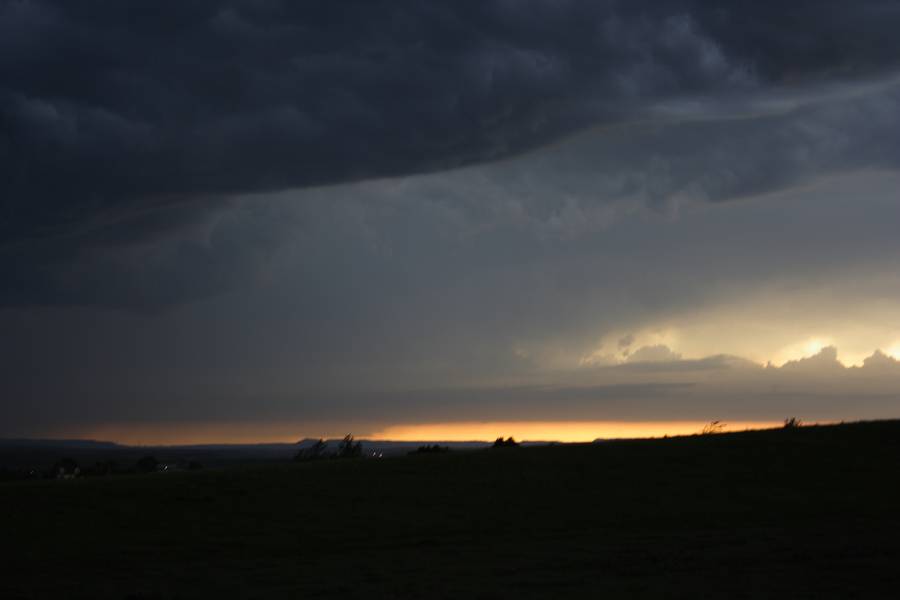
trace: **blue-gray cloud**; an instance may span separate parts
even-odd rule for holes
[[[823,175],[870,169],[895,169],[900,159],[900,85],[891,78],[861,86],[844,86],[819,102],[807,102],[782,111],[699,120],[638,124],[591,131],[544,150],[511,160],[438,174],[400,177],[274,194],[260,194],[225,200],[208,197],[137,210],[119,210],[79,222],[79,227],[64,234],[20,240],[0,248],[0,274],[9,284],[0,291],[0,305],[90,305],[154,311],[253,285],[269,270],[269,263],[287,247],[303,244],[307,254],[321,259],[290,275],[307,280],[311,289],[324,289],[351,265],[377,261],[379,268],[413,270],[389,280],[400,286],[428,280],[437,260],[465,261],[480,253],[481,266],[536,260],[547,250],[577,249],[588,239],[603,237],[616,221],[644,207],[675,217],[682,206],[752,197],[809,182]],[[780,221],[770,212],[770,228]],[[817,208],[812,207],[809,217],[815,221]],[[340,238],[337,254],[330,246]]]
[[[634,119],[659,102],[693,95],[730,96],[773,86],[871,74],[897,66],[900,44],[894,34],[900,17],[895,2],[795,2],[787,8],[780,3],[716,3],[687,0],[632,2],[532,1],[526,5],[499,0],[478,3],[405,1],[287,2],[276,0],[195,0],[170,4],[136,0],[112,4],[98,1],[1,0],[0,11],[0,241],[67,231],[100,214],[244,192],[257,192],[448,168],[520,153],[588,125]]]

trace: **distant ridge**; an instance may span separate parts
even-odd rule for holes
[[[292,448],[305,448],[319,441],[318,438],[305,438],[295,442],[268,442],[173,444],[124,444],[110,441],[83,439],[26,438],[0,438],[0,448],[62,448],[92,450],[111,449],[148,449],[163,448],[193,450],[233,450],[286,451]],[[399,441],[376,439],[358,438],[357,441],[370,448],[389,449],[414,449],[422,445],[436,444],[458,449],[475,449],[489,446],[494,442],[477,440],[458,441],[432,440]],[[527,440],[520,443],[525,446],[554,444],[560,442],[533,440]],[[341,438],[330,438],[324,440],[327,445],[335,446],[342,442]]]
[[[438,444],[461,447],[467,446],[478,447],[490,445],[493,441],[470,440],[462,441],[450,441],[437,439],[431,440],[427,439],[406,441],[405,440],[399,441],[387,439],[379,439],[355,438],[355,440],[365,444],[385,445],[408,446],[416,446],[426,444]],[[312,438],[305,438],[295,443],[298,447],[303,447],[314,444],[320,440]],[[341,442],[342,438],[329,438],[322,440],[327,444],[336,444]]]

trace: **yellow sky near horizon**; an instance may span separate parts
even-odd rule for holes
[[[707,422],[699,421],[646,421],[642,422],[608,421],[554,421],[532,422],[503,421],[499,422],[472,422],[419,424],[390,426],[373,434],[372,438],[400,441],[438,440],[443,441],[491,441],[501,436],[526,441],[588,442],[596,439],[639,438],[686,435],[700,432]],[[724,431],[737,431],[775,427],[782,424],[775,422],[742,422],[724,423]]]
[[[357,428],[348,423],[343,426],[332,424],[318,426],[307,424],[285,422],[271,423],[193,423],[155,424],[109,424],[87,427],[81,430],[52,432],[52,437],[101,440],[131,445],[154,445],[292,443],[304,438],[317,438],[336,439],[350,433],[361,439],[400,441],[432,441],[436,442],[481,441],[490,442],[499,437],[512,437],[520,441],[590,442],[596,439],[637,438],[689,435],[700,432],[707,422],[695,420],[673,421],[502,421],[401,424],[374,428],[357,423]],[[725,423],[724,431],[737,431],[778,427],[782,422],[770,421],[736,421]]]
[[[689,315],[680,315],[677,319],[644,328],[611,332],[598,341],[596,349],[583,354],[576,359],[569,356],[564,357],[565,363],[583,366],[625,363],[633,352],[643,347],[664,346],[684,359],[699,359],[720,354],[729,354],[763,365],[770,364],[778,366],[815,355],[825,347],[832,346],[838,350],[839,361],[846,367],[861,366],[866,358],[878,351],[900,360],[900,333],[898,308],[866,305],[862,316],[854,314],[840,318],[816,314],[803,318],[794,311],[779,315],[761,300],[758,305],[751,307],[730,305]],[[631,342],[625,347],[619,340]]]

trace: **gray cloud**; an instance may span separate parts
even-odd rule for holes
[[[812,356],[787,362],[780,368],[794,371],[803,370],[816,371],[840,369],[845,368],[838,360],[837,348],[833,346],[828,346],[819,351],[818,353]],[[867,359],[868,360],[877,359],[877,354]]]
[[[163,377],[152,384],[133,381],[133,373],[116,373],[112,364],[103,384],[92,383],[92,402],[77,400],[57,405],[52,414],[41,408],[41,402],[15,405],[0,435],[12,435],[17,428],[50,429],[64,423],[76,430],[104,424],[143,424],[148,425],[256,422],[261,428],[274,421],[294,422],[301,431],[310,424],[331,422],[356,423],[368,427],[403,423],[476,421],[607,420],[611,421],[710,420],[714,419],[779,421],[788,416],[798,416],[809,421],[893,417],[900,375],[896,360],[889,365],[872,363],[893,360],[876,351],[863,367],[821,365],[822,357],[810,357],[808,368],[798,369],[791,365],[766,368],[738,357],[722,356],[620,365],[553,375],[541,384],[438,386],[357,390],[334,387],[319,391],[276,392],[261,382],[245,385],[246,371],[236,381],[217,373],[215,384],[200,374],[174,384]],[[73,373],[62,372],[65,381],[48,381],[22,389],[8,388],[26,398],[58,388],[61,393],[73,382]]]
[[[631,363],[641,363],[674,362],[681,359],[681,355],[673,351],[666,346],[661,344],[652,346],[644,346],[637,349],[629,355],[628,360]]]
[[[218,195],[265,191],[435,170],[500,158],[534,148],[587,125],[634,119],[661,101],[698,94],[725,96],[787,83],[875,73],[896,66],[900,54],[894,33],[899,16],[893,3],[873,0],[860,4],[797,2],[789,9],[770,3],[712,5],[686,0],[635,3],[534,1],[526,8],[500,0],[479,3],[355,1],[343,4],[197,0],[165,6],[138,0],[115,6],[96,1],[2,0],[0,10],[0,152],[6,176],[0,179],[0,239],[7,240],[65,231],[109,210],[138,209]]]
[[[882,372],[900,369],[900,361],[892,357],[887,355],[880,350],[878,350],[864,360],[863,368],[874,371],[880,371]]]
[[[139,211],[123,210],[81,223],[77,232],[19,242],[0,247],[0,274],[14,283],[0,292],[0,304],[71,304],[109,306],[153,311],[255,284],[285,247],[307,244],[306,251],[324,256],[335,237],[341,237],[341,255],[359,251],[361,261],[376,260],[385,265],[403,260],[408,251],[423,259],[416,271],[427,277],[425,256],[462,259],[481,253],[486,266],[581,248],[586,240],[608,236],[616,221],[627,220],[646,207],[675,218],[686,205],[751,197],[814,181],[824,173],[896,168],[900,152],[899,87],[893,82],[858,93],[847,93],[782,113],[669,123],[637,124],[593,131],[539,152],[508,161],[438,174],[388,179],[241,198],[177,201]],[[346,258],[332,257],[338,262],[314,266],[321,271],[342,270]]]
[[[699,352],[659,341],[654,333],[709,317],[725,342],[735,338],[732,318],[770,316],[770,329],[744,330],[789,346],[833,325],[872,331],[894,345],[890,299],[900,293],[896,272],[900,119],[896,2],[707,3],[684,0],[645,2],[431,2],[288,3],[275,0],[192,1],[175,4],[0,0],[0,354],[9,427],[25,423],[272,418],[454,419],[461,407],[473,416],[698,418],[783,417],[789,406],[808,419],[843,415],[847,397],[861,398],[859,416],[886,414],[896,403],[895,359],[876,352],[859,368],[843,368],[829,353],[765,371],[709,343]]]
[[[168,276],[153,280],[144,262],[181,245],[235,250],[219,271],[230,291],[152,314],[69,307],[0,309],[4,341],[0,348],[10,423],[111,421],[150,418],[160,421],[218,419],[407,419],[471,414],[454,408],[461,397],[474,414],[518,416],[515,399],[523,384],[563,388],[629,384],[698,384],[657,396],[564,403],[558,409],[569,418],[625,418],[633,407],[635,418],[784,418],[788,409],[806,418],[852,418],[846,399],[864,397],[865,415],[888,415],[895,404],[893,373],[861,369],[777,369],[766,375],[730,356],[578,369],[579,358],[594,351],[607,335],[614,346],[622,331],[641,332],[707,314],[740,301],[758,305],[751,314],[770,318],[768,328],[798,321],[808,329],[830,328],[846,316],[889,332],[894,313],[868,315],[867,299],[894,298],[900,291],[900,280],[888,276],[897,257],[897,175],[885,173],[858,173],[750,202],[685,207],[676,220],[649,210],[623,216],[598,233],[558,244],[511,225],[480,230],[455,203],[430,200],[416,181],[382,182],[384,196],[357,195],[360,190],[379,190],[371,184],[238,201],[211,221],[200,219],[172,241],[150,243],[127,273],[153,290],[167,291]],[[536,396],[522,416],[550,418],[556,408],[550,388]],[[722,352],[735,335],[731,322],[718,320],[710,353]],[[211,274],[187,270],[183,286],[196,285]],[[74,278],[85,294],[107,282]],[[489,390],[506,386],[512,390],[498,396]],[[842,377],[839,387],[819,383]],[[238,255],[252,263],[240,270]],[[632,344],[649,345],[636,335]]]

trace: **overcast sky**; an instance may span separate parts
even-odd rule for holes
[[[152,2],[0,0],[0,435],[101,437],[126,441],[286,440],[345,432],[373,435],[422,424],[489,422],[709,421],[774,422],[793,415],[808,421],[900,417],[900,6],[889,0],[764,2],[523,0],[290,2],[275,0]]]

